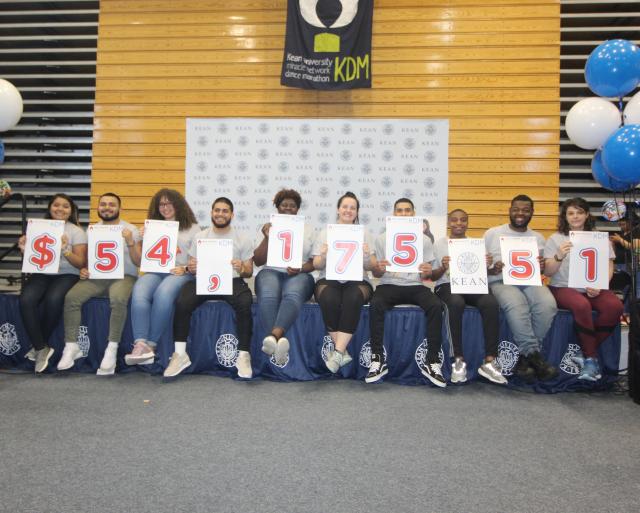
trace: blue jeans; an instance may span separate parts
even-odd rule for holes
[[[506,317],[510,329],[521,353],[527,356],[536,351],[541,351],[542,343],[554,320],[557,310],[556,301],[547,286],[526,286],[506,285],[499,281],[490,284],[490,288]]]
[[[300,311],[302,304],[310,298],[314,288],[314,278],[308,273],[301,273],[293,275],[269,269],[262,269],[255,278],[256,295],[262,327],[269,333],[275,327],[280,327],[286,332],[294,323]]]
[[[155,346],[163,333],[170,326],[173,313],[175,300],[184,284],[193,279],[193,275],[187,274],[179,276],[170,274],[146,273],[137,280],[132,292],[131,309],[132,328],[134,340],[145,339],[150,346]]]

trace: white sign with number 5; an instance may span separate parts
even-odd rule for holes
[[[501,256],[504,266],[502,271],[503,279],[503,283],[509,285],[532,286],[542,286],[541,273],[538,258],[540,252],[535,237],[500,237]]]
[[[419,267],[423,260],[423,217],[418,217],[388,216],[386,219],[386,259],[392,264],[385,269],[389,272],[405,272],[412,273],[419,272]]]
[[[90,279],[122,279],[124,276],[124,240],[122,236],[123,225],[108,225],[96,224],[89,226],[87,231],[88,237],[88,267]]]
[[[301,268],[303,264],[303,252],[305,221],[305,216],[278,214],[272,214],[270,219],[271,225],[269,232],[267,266],[281,268]]]

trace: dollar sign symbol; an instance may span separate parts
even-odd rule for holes
[[[48,247],[56,242],[56,240],[47,234],[44,234],[33,241],[32,245],[33,251],[37,254],[31,256],[29,260],[33,265],[37,266],[38,270],[42,271],[46,267],[54,260],[55,253]]]

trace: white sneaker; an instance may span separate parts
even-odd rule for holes
[[[109,345],[107,347],[99,368],[96,373],[99,376],[104,376],[113,375],[115,372],[117,356],[118,347]]]
[[[278,365],[282,365],[286,364],[288,356],[290,345],[289,341],[286,337],[282,337],[277,341],[277,346],[275,352],[275,360]]]
[[[507,380],[502,374],[502,370],[500,365],[495,359],[490,362],[486,362],[478,368],[478,374],[490,381],[497,384],[507,384]]]
[[[454,363],[452,364],[451,377],[451,383],[462,383],[467,381],[467,366],[465,361],[461,357],[456,357]]]
[[[36,360],[36,350],[33,348],[31,348],[23,357],[33,362],[37,361]]]
[[[82,351],[77,343],[65,343],[62,356],[57,366],[57,370],[67,370],[73,367],[75,360],[83,357]]]
[[[337,351],[331,351],[328,355],[327,359],[325,363],[328,369],[333,373],[337,373],[341,366],[343,366],[343,361],[344,359],[343,354]]]
[[[267,335],[263,340],[262,351],[266,354],[270,356],[274,354],[276,350],[277,346],[277,342],[276,338],[272,335]]]
[[[176,352],[174,352],[171,357],[169,364],[162,375],[166,378],[174,377],[180,374],[180,373],[191,365],[190,359],[187,353],[180,354]]]
[[[251,379],[252,377],[252,370],[250,353],[247,351],[239,351],[239,353],[236,362],[236,366],[238,373],[238,378]]]

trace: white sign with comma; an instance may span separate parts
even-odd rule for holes
[[[363,281],[363,251],[364,229],[363,225],[335,224],[329,224],[327,227],[327,244],[326,277],[328,280],[351,281]]]
[[[301,268],[303,264],[303,252],[304,240],[305,216],[278,214],[272,214],[270,219],[271,225],[269,230],[268,249],[267,266],[281,268]]]
[[[233,292],[233,268],[231,262],[233,258],[233,239],[197,239],[197,244],[196,253],[197,257],[196,290],[196,295],[231,295]]]
[[[169,273],[175,266],[177,250],[179,223],[176,221],[154,220],[146,219],[145,224],[140,271],[144,272]]]
[[[466,238],[464,239],[448,239],[448,253],[450,257],[450,262],[449,267],[451,292],[455,294],[488,294],[488,287],[486,263],[486,252],[484,239],[480,238]]]
[[[568,286],[572,288],[590,288],[604,290],[609,289],[609,258],[610,244],[608,234],[604,232],[590,231],[569,231],[569,237],[572,245],[569,255],[569,269]]]
[[[65,222],[61,220],[37,219],[29,219],[27,226],[25,248],[22,269],[23,273],[56,274],[59,268],[61,249],[61,243]]]
[[[392,264],[386,267],[387,272],[403,272],[410,273],[419,272],[419,267],[423,260],[423,217],[418,217],[388,216],[386,219],[386,259]]]

